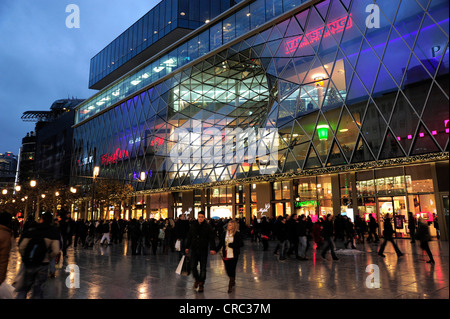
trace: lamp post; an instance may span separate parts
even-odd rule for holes
[[[95,166],[93,170],[93,174],[92,191],[92,195],[91,212],[91,218],[89,219],[93,219],[94,218],[94,214],[95,196],[95,182],[96,178],[99,174],[100,168],[99,166]]]
[[[36,187],[37,184],[36,180],[31,180],[30,183],[30,187],[32,188]],[[32,216],[34,220],[34,200],[33,198],[32,207]],[[38,195],[37,197],[37,201],[39,200]],[[38,205],[37,203],[35,204]]]

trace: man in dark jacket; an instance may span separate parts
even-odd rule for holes
[[[393,238],[394,231],[391,223],[391,219],[389,214],[386,214],[386,216],[384,220],[384,228],[383,232],[384,240],[380,247],[378,254],[379,256],[384,257],[386,256],[383,253],[386,245],[389,240],[393,245],[396,253],[398,257],[404,256],[403,255],[403,254],[398,247],[394,241]]]
[[[308,241],[307,234],[307,225],[306,216],[302,214],[300,217],[298,225],[298,230],[299,242],[301,246],[299,254],[299,259],[302,260],[307,260],[306,253]]]
[[[72,244],[72,240],[75,228],[75,222],[71,217],[71,216],[70,212],[66,212],[64,210],[61,214],[61,220],[59,224],[60,231],[62,239],[63,246],[62,247],[63,256],[66,257],[67,255],[67,248],[71,246]]]
[[[24,272],[21,282],[16,284],[17,299],[26,299],[28,292],[33,288],[32,298],[43,298],[43,288],[47,278],[50,260],[56,256],[60,250],[60,234],[56,227],[51,225],[53,218],[51,213],[43,213],[38,224],[30,228],[23,234],[19,240],[19,251],[22,257]],[[42,241],[42,249],[39,242]],[[42,256],[40,259],[35,256]]]
[[[277,237],[279,241],[280,245],[280,254],[279,261],[286,260],[286,255],[288,248],[289,244],[288,237],[287,232],[288,234],[288,227],[286,223],[287,218],[283,216],[280,220],[277,229]]]
[[[323,249],[321,253],[321,257],[325,260],[325,254],[327,253],[328,249],[330,249],[333,260],[338,260],[338,258],[335,253],[334,248],[333,238],[334,230],[333,219],[333,215],[329,214],[328,214],[324,222],[323,221],[322,237],[324,238],[324,242]]]
[[[213,228],[205,221],[205,211],[199,211],[197,220],[192,222],[187,238],[185,251],[186,255],[190,254],[190,259],[193,276],[195,280],[194,289],[198,288],[198,292],[204,292],[204,284],[206,277],[206,270],[208,254],[208,246],[211,255],[215,255],[216,251],[215,236]],[[200,273],[197,268],[200,262]]]

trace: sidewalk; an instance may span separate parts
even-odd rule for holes
[[[397,244],[405,255],[398,259],[390,243],[386,246],[385,259],[377,255],[378,244],[358,244],[356,250],[347,250],[337,244],[338,261],[332,261],[329,253],[324,261],[313,247],[307,253],[309,260],[301,261],[291,257],[281,263],[273,252],[277,242],[270,241],[269,251],[263,251],[261,243],[255,243],[245,240],[237,270],[236,287],[231,294],[227,293],[228,280],[219,254],[209,257],[204,294],[194,291],[192,277],[180,276],[174,273],[178,263],[178,252],[172,252],[163,256],[159,249],[157,255],[149,255],[131,256],[129,242],[125,239],[123,243],[106,246],[97,245],[90,249],[76,248],[69,248],[63,269],[57,270],[56,278],[48,278],[45,293],[45,299],[252,299],[449,299],[449,247],[447,241],[431,241],[430,246],[436,262],[435,265],[426,264],[427,257],[420,247],[420,243],[411,244],[409,240],[398,239]],[[68,276],[64,269],[68,263],[79,267],[79,288],[68,288],[65,283]],[[20,257],[15,246],[11,253],[8,269],[7,282],[12,283],[20,265]],[[379,270],[380,288],[367,287],[369,273],[365,270],[369,264]]]

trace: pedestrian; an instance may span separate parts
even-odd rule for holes
[[[282,216],[280,216],[282,215],[278,216],[273,224],[273,235],[274,239],[278,240],[278,235],[281,222]],[[274,251],[274,255],[277,255],[280,248],[280,242],[278,241]]]
[[[416,219],[414,216],[412,212],[408,212],[408,227],[410,234],[411,239],[411,243],[415,243],[416,223]]]
[[[60,252],[60,246],[58,230],[51,225],[53,218],[51,213],[43,213],[40,218],[39,223],[34,227],[29,228],[27,232],[23,233],[19,241],[19,252],[22,258],[24,270],[23,279],[16,289],[18,293],[17,299],[26,299],[28,293],[33,287],[32,298],[43,298],[44,290],[44,286],[48,276],[49,262],[54,257]]]
[[[261,219],[260,229],[261,231],[261,238],[263,246],[263,251],[267,251],[269,247],[269,237],[271,234],[271,226],[269,222],[267,220],[266,216],[263,216]]]
[[[134,218],[128,223],[127,232],[128,230],[128,237],[131,241],[131,254],[134,255],[138,255],[137,246],[138,248],[138,241],[140,240],[141,234],[141,233],[138,221]]]
[[[299,243],[298,226],[299,223],[297,214],[292,214],[290,219],[286,221],[287,228],[287,232],[289,243],[289,249],[287,253],[288,256],[290,256],[294,251],[296,259],[300,259],[298,252]]]
[[[175,239],[180,241],[180,249],[178,253],[178,260],[180,261],[184,253],[185,249],[187,236],[189,229],[190,225],[188,220],[186,219],[186,215],[182,214],[175,223],[174,232]]]
[[[372,242],[377,243],[379,242],[379,237],[377,233],[377,230],[379,227],[378,223],[371,213],[369,216],[369,227],[368,242]]]
[[[100,244],[103,244],[106,239],[108,245],[111,245],[111,239],[110,234],[111,230],[110,223],[108,220],[105,220],[101,227],[102,233],[103,234],[101,240],[100,239]]]
[[[71,220],[71,216],[70,212],[64,212],[64,210],[61,214],[61,220],[59,224],[63,244],[62,248],[63,256],[67,258],[67,248],[71,246],[72,244],[72,238],[74,233],[75,227],[75,222],[72,218]]]
[[[364,245],[365,239],[365,233],[367,230],[367,225],[363,218],[361,216],[357,215],[355,217],[355,227],[356,233],[358,237],[358,243],[363,243]]]
[[[279,260],[281,261],[286,260],[286,256],[289,246],[289,242],[287,232],[287,227],[286,222],[287,224],[287,219],[284,215],[280,220],[280,224],[278,225],[277,232],[278,230],[277,236],[280,246],[279,251],[280,249],[280,253]]]
[[[238,260],[240,252],[240,249],[243,245],[243,241],[240,233],[237,229],[238,226],[235,220],[229,220],[227,226],[227,230],[221,234],[218,245],[216,248],[216,252],[222,251],[222,257],[228,277],[229,277],[228,293],[231,293],[234,285],[235,287],[236,269]]]
[[[434,213],[433,216],[433,222],[436,232],[437,239],[440,239],[440,236],[439,223],[437,214]]]
[[[344,245],[347,250],[348,243],[349,244],[351,244],[351,248],[353,249],[357,249],[356,248],[354,244],[354,240],[356,233],[354,225],[350,218],[349,219],[346,215],[344,219],[345,220],[344,225],[345,233],[346,237],[346,241]]]
[[[307,231],[307,225],[306,216],[302,213],[298,222],[298,234],[300,250],[298,256],[299,254],[299,260],[307,260],[306,253],[307,248],[308,244]]]
[[[431,237],[429,228],[427,220],[426,220],[421,217],[419,217],[418,223],[418,227],[416,235],[416,238],[420,241],[420,245],[422,249],[426,252],[429,258],[430,259],[426,262],[434,264],[435,262],[429,246],[428,242],[431,241]]]
[[[12,215],[7,212],[2,212],[0,215],[0,286],[6,279],[6,277],[9,259],[10,252],[12,245],[12,239],[14,235],[12,228]]]
[[[323,239],[324,237],[324,243],[322,248],[321,257],[325,260],[325,256],[328,250],[330,250],[332,257],[333,260],[338,260],[339,258],[337,257],[334,249],[335,245],[333,241],[334,229],[333,221],[333,217],[330,213],[326,217],[325,221],[323,222],[322,235]]]
[[[54,257],[50,259],[49,266],[49,278],[55,278],[56,276],[56,264],[61,263],[63,262],[61,258],[61,251],[59,251],[57,255]],[[51,224],[55,229],[58,234],[59,244],[61,248],[63,244],[62,239],[59,228],[59,222],[57,218],[54,218],[52,224]]]
[[[392,243],[396,253],[398,257],[404,256],[403,255],[403,254],[398,247],[394,241],[393,236],[394,232],[391,221],[390,215],[391,214],[387,213],[384,219],[384,225],[383,223],[384,228],[383,232],[384,240],[380,247],[379,252],[378,250],[378,255],[382,257],[386,257],[383,253],[385,248],[388,241]]]
[[[197,220],[192,222],[187,238],[185,251],[186,255],[190,255],[190,260],[192,269],[192,273],[195,280],[194,289],[198,288],[198,292],[204,292],[204,285],[206,278],[206,270],[208,254],[208,246],[211,255],[215,255],[215,236],[213,228],[205,220],[205,211],[199,211],[198,213]],[[200,273],[198,270],[198,264],[200,264]]]
[[[312,231],[312,235],[314,242],[316,245],[316,249],[317,251],[320,250],[324,242],[324,240],[322,236],[322,225],[323,221],[322,217],[319,219],[314,223],[313,222]]]

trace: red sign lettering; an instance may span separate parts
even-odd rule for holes
[[[110,154],[106,154],[102,155],[101,160],[101,164],[109,165],[115,163],[119,160],[123,158],[125,158],[129,156],[129,154],[128,150],[121,151],[118,147],[115,152],[116,153]]]
[[[319,41],[323,34],[324,39],[332,34],[343,32],[343,31],[352,27],[353,23],[350,15],[347,23],[347,17],[343,17],[339,19],[333,21],[329,23],[325,26],[320,27],[314,30],[309,32],[303,36],[297,37],[287,42],[286,41],[285,52],[287,54],[294,52],[297,49]]]

